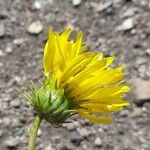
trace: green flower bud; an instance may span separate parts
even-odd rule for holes
[[[64,93],[64,89],[59,88],[56,86],[56,82],[53,81],[48,78],[45,78],[43,84],[38,88],[35,86],[33,82],[32,81],[32,85],[30,88],[31,91],[30,94],[26,92],[25,92],[24,96],[25,96],[29,103],[37,113],[40,117],[44,119],[53,125],[53,126],[58,127],[62,125],[68,118],[76,113],[76,110],[71,109],[71,105],[68,100],[65,96]]]

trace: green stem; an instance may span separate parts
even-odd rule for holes
[[[42,121],[42,119],[38,116],[37,116],[34,121],[31,131],[29,140],[28,145],[28,150],[35,150],[37,136],[38,130]]]

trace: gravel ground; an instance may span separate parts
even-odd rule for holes
[[[27,150],[28,129],[33,121],[34,112],[28,106],[20,95],[16,92],[16,88],[26,89],[31,79],[37,82],[42,76],[42,68],[43,46],[47,38],[47,31],[49,27],[62,31],[65,26],[70,26],[76,31],[82,30],[85,36],[84,41],[89,45],[88,49],[98,51],[104,52],[106,56],[113,55],[117,56],[116,64],[125,63],[127,67],[126,71],[127,75],[127,81],[133,90],[127,97],[131,101],[131,106],[116,114],[113,123],[108,125],[94,125],[89,122],[78,117],[71,118],[72,123],[65,125],[61,128],[54,128],[44,121],[38,134],[39,138],[37,142],[37,150],[112,150],[150,150],[150,81],[150,0],[72,0],[33,0],[22,1],[20,0],[0,0],[0,150],[14,149],[15,150]]]

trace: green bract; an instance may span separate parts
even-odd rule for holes
[[[43,84],[41,84],[40,88],[36,87],[32,81],[32,86],[30,87],[31,91],[30,93],[25,92],[24,96],[25,96],[29,103],[37,113],[39,117],[40,117],[51,123],[53,126],[58,127],[62,125],[66,120],[68,118],[72,115],[75,114],[76,110],[72,110],[68,100],[67,99],[64,94],[64,90],[60,88],[58,88],[54,81],[50,80],[49,78],[45,78],[43,82]]]

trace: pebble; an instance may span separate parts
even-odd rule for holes
[[[5,143],[8,148],[16,148],[19,144],[19,139],[14,137],[9,138],[11,139],[6,140],[6,142]]]
[[[150,36],[150,23],[148,24],[147,24],[143,27],[143,31],[146,36]]]
[[[24,43],[25,39],[21,38],[17,38],[19,39],[14,39],[13,44],[18,45],[18,46]]]
[[[9,54],[12,53],[12,47],[9,43],[9,46],[8,44],[5,50],[5,52]]]
[[[44,150],[55,150],[52,145],[53,144],[49,144],[45,146]]]
[[[139,76],[142,78],[145,78],[145,75],[147,68],[145,64],[143,64],[139,66],[138,69]]]
[[[131,117],[136,117],[141,115],[142,113],[142,109],[137,107],[134,107],[133,110],[132,114],[131,112]]]
[[[74,5],[75,7],[80,5],[82,1],[83,0],[72,0],[73,7]]]
[[[120,117],[127,117],[129,115],[129,111],[126,109],[123,110],[119,112]]]
[[[2,138],[3,134],[3,130],[0,130],[0,138]]]
[[[5,34],[5,29],[4,25],[0,23],[0,37],[3,37]]]
[[[94,142],[95,146],[99,147],[102,146],[102,141],[100,137],[96,137]]]
[[[35,1],[33,5],[34,8],[38,10],[42,9],[40,8],[42,7],[40,2],[39,1]]]
[[[71,136],[71,143],[73,143],[73,145],[78,146],[79,146],[83,139],[79,136],[75,134],[72,138]]]
[[[134,91],[135,91],[136,96],[137,100],[139,100],[150,99],[150,81],[148,81],[138,78],[134,78],[136,79],[133,79],[132,83],[135,89]]]
[[[18,108],[20,105],[20,100],[11,100],[10,103],[11,106],[15,108]]]
[[[146,63],[147,59],[146,61],[145,56],[144,58],[142,57],[137,57],[135,63],[138,69],[139,65],[145,64],[143,63]]]
[[[22,80],[21,77],[20,77],[16,75],[16,76],[13,77],[13,81],[18,84],[21,83]]]
[[[100,3],[97,7],[97,12],[101,12],[107,9],[113,5],[113,2],[112,1],[108,1],[104,3]]]
[[[57,149],[60,150],[72,150],[72,147],[68,144],[63,143],[59,143],[57,146]]]
[[[134,23],[133,18],[129,18],[125,20],[124,20],[122,24],[119,26],[117,28],[118,31],[126,31],[130,30],[134,27]]]
[[[90,133],[86,128],[79,128],[78,131],[79,135],[84,138],[84,137],[88,137]]]
[[[12,121],[11,118],[7,117],[5,117],[5,119],[4,117],[2,121],[5,126],[9,126],[10,125]]]
[[[124,13],[120,16],[123,18],[126,18],[134,16],[134,14],[138,11],[137,8],[132,7],[130,8],[129,8],[123,12]]]
[[[27,32],[31,33],[29,34],[33,34],[37,35],[42,32],[44,27],[43,26],[41,22],[40,21],[36,21],[32,23],[27,27]]]
[[[3,50],[0,49],[0,55],[1,57],[6,55],[5,54],[3,51]]]
[[[79,123],[75,121],[71,123],[63,124],[64,127],[68,129],[68,131],[75,131],[79,124],[77,124]]]
[[[42,132],[40,128],[38,131],[38,134],[37,134],[39,138],[42,134]]]
[[[19,117],[13,119],[13,121],[12,126],[15,127],[21,127],[22,125],[22,124],[18,118]],[[20,129],[20,131],[21,131],[21,130]]]
[[[150,56],[150,48],[149,48],[147,49],[146,50],[146,54]]]

